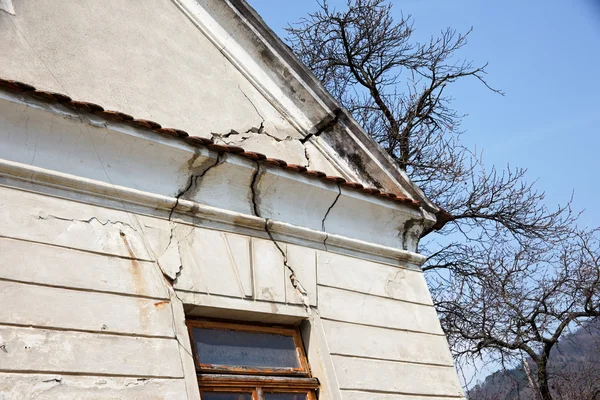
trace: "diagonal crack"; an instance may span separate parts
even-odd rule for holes
[[[197,187],[198,183],[198,179],[203,178],[206,173],[211,169],[216,166],[222,163],[222,157],[223,153],[218,153],[214,163],[205,168],[199,173],[193,173],[189,175],[188,181],[185,187],[179,190],[175,197],[176,201],[175,205],[171,209],[169,215],[168,220],[171,221],[174,210],[178,207],[180,198],[190,191],[193,187]],[[200,153],[195,153],[192,157],[188,162],[188,167],[190,168],[198,157]]]
[[[265,123],[265,119],[256,106],[250,99],[246,94],[241,88],[239,84],[238,87],[239,91],[240,90],[243,95],[253,107],[255,111],[261,119],[261,129],[263,126],[264,121]]]
[[[171,284],[175,284],[181,273],[183,268],[183,261],[181,255],[181,246],[175,232],[177,226],[176,223],[172,222],[172,217],[175,210],[178,207],[180,199],[194,189],[197,188],[202,179],[206,174],[210,170],[223,162],[223,153],[218,153],[218,154],[214,162],[206,167],[200,166],[201,171],[197,172],[193,168],[193,164],[199,156],[199,153],[195,153],[188,161],[188,168],[192,169],[192,171],[185,186],[181,189],[180,189],[175,197],[176,201],[169,213],[168,220],[170,224],[170,234],[168,243],[164,250],[158,258],[159,260],[169,249],[175,239],[177,246],[177,251],[179,258],[179,265],[176,271],[170,274],[162,268],[164,274],[171,282]]]
[[[288,262],[287,254],[286,252],[274,237],[270,229],[271,221],[269,218],[264,218],[265,220],[264,229],[270,239],[274,244],[282,256],[284,267],[288,269],[290,273],[289,278],[293,287],[294,287],[299,294],[302,302],[308,314],[311,314],[310,302],[307,290],[306,290],[298,279],[294,270]],[[256,161],[256,170],[252,177],[250,188],[251,192],[251,199],[253,207],[254,216],[262,218],[259,205],[259,192],[257,186],[260,180],[261,173],[260,169],[261,165]]]
[[[333,202],[329,207],[326,212],[322,220],[322,231],[326,233],[326,236],[323,242],[326,252],[327,250],[327,243],[326,243],[329,237],[329,235],[326,231],[325,222],[330,212],[336,204],[339,199],[341,195],[341,187],[338,182],[337,186],[338,190],[338,193]]]

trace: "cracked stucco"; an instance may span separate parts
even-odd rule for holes
[[[212,139],[217,143],[242,146],[248,150],[272,155],[285,160],[289,163],[301,165],[308,168],[312,166],[307,145],[308,141],[334,129],[338,123],[342,111],[337,109],[318,123],[305,135],[288,131],[282,131],[268,122],[251,99],[243,90],[239,88],[246,100],[254,109],[260,121],[246,129],[231,129],[226,132],[211,132]],[[320,165],[319,168],[331,171],[334,176],[342,174],[335,167],[326,161],[326,165]]]
[[[164,274],[171,280],[172,284],[175,284],[183,268],[183,264],[181,246],[180,240],[183,240],[177,234],[177,228],[179,225],[172,221],[172,217],[175,210],[178,206],[181,198],[185,198],[189,195],[198,190],[202,179],[209,170],[219,165],[223,162],[223,153],[218,153],[217,157],[213,160],[209,158],[198,166],[194,166],[199,156],[199,152],[195,152],[193,156],[188,161],[187,166],[190,173],[186,185],[175,194],[176,201],[169,213],[168,219],[170,226],[170,234],[168,243],[166,247],[158,257],[157,261]],[[171,262],[173,253],[178,256],[174,259],[179,259],[179,264],[174,266]],[[193,228],[185,235],[187,239]]]
[[[338,182],[337,186],[338,192],[338,193],[333,202],[329,207],[326,212],[323,218],[321,223],[321,227],[322,231],[326,233],[326,236],[323,242],[323,244],[325,248],[326,251],[327,249],[327,240],[329,237],[329,235],[326,230],[326,225],[325,225],[327,217],[333,208],[337,203],[342,193],[341,191],[341,187]]]
[[[43,220],[55,219],[57,220],[73,222],[78,222],[91,224],[95,222],[103,226],[112,225],[118,225],[132,229],[133,231],[137,231],[137,229],[129,223],[124,222],[120,221],[113,221],[109,220],[103,221],[98,218],[94,216],[87,219],[79,219],[69,218],[52,215],[47,214],[41,210],[37,217],[38,219]]]
[[[274,237],[271,228],[272,220],[266,217],[265,219],[264,229],[270,239],[281,254],[284,266],[290,273],[289,278],[292,285],[296,290],[301,299],[304,306],[309,314],[311,312],[308,292],[297,277],[296,273],[292,265],[290,265],[286,252],[278,241]],[[255,216],[263,218],[260,209],[260,191],[258,187],[260,180],[264,173],[261,169],[261,164],[257,162],[250,186],[251,197],[253,212]],[[322,229],[325,233],[325,222],[330,212],[337,202],[341,194],[341,187],[337,184],[338,193],[333,202],[329,207],[322,219]],[[327,235],[324,241],[324,246],[326,246]]]
[[[292,285],[296,290],[306,310],[310,314],[311,312],[309,295],[307,291],[298,279],[293,267],[289,264],[287,254],[286,252],[279,243],[273,236],[270,227],[271,220],[269,218],[265,218],[264,229],[270,239],[281,254],[284,266],[290,273],[289,278]],[[253,175],[250,187],[251,191],[251,199],[254,215],[258,217],[262,218],[260,210],[260,192],[258,189],[259,182],[262,175],[261,170],[261,165],[256,162],[256,169]]]

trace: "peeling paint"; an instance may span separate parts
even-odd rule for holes
[[[423,228],[422,224],[422,220],[412,218],[405,221],[399,233],[399,235],[402,241],[402,246],[403,250],[416,250],[421,235],[420,235]],[[412,246],[415,249],[411,249]]]
[[[16,15],[14,7],[12,0],[0,0],[0,11],[6,12],[7,13],[11,15]]]

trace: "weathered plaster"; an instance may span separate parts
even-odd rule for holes
[[[12,0],[0,0],[0,11],[2,11],[12,15],[15,15],[15,11],[14,6],[12,2]]]
[[[427,209],[416,209],[229,154],[192,147],[182,141],[0,90],[0,221],[0,255],[9,265],[0,272],[0,301],[10,306],[0,316],[0,365],[0,397],[79,398],[199,399],[191,344],[185,325],[185,317],[220,318],[281,324],[300,324],[313,374],[320,380],[322,400],[383,400],[391,398],[461,399],[460,387],[420,266],[426,258],[416,253],[420,230],[434,222],[433,209],[402,173],[390,167],[389,160],[310,75],[300,67],[242,0],[160,0],[145,8],[124,0],[103,3],[23,0],[16,4],[15,16],[0,12],[1,51],[9,57],[0,67],[0,75],[50,89],[200,135],[368,184],[407,194],[422,201]]]
[[[437,387],[427,389],[417,377],[389,386],[389,390],[434,397],[438,394],[459,399],[452,362],[431,354],[443,348],[444,340],[421,273],[405,265],[393,267],[291,244],[280,235],[281,223],[253,216],[263,236],[223,232],[204,225],[201,218],[189,219],[180,211],[200,206],[191,200],[183,199],[185,190],[172,191],[183,194],[169,203],[178,208],[160,217],[65,200],[43,194],[2,187],[2,196],[6,223],[0,229],[0,236],[16,236],[19,243],[58,247],[69,251],[88,252],[104,257],[118,257],[126,261],[165,269],[165,265],[175,266],[175,279],[161,280],[170,294],[168,299],[143,298],[151,289],[115,295],[113,291],[132,291],[125,286],[105,286],[92,279],[76,284],[65,273],[60,287],[45,287],[50,281],[4,283],[1,293],[23,306],[2,315],[0,323],[33,326],[34,337],[45,337],[44,330],[63,332],[49,338],[57,343],[74,340],[73,333],[102,336],[89,339],[93,345],[84,351],[73,349],[85,359],[91,355],[102,361],[98,366],[61,363],[63,370],[52,364],[45,367],[50,380],[71,382],[60,389],[71,391],[81,383],[71,381],[67,369],[90,375],[115,373],[122,377],[134,374],[151,379],[180,379],[186,382],[176,390],[186,391],[188,399],[197,399],[194,371],[181,315],[223,318],[279,323],[297,323],[304,320],[312,327],[305,335],[311,364],[323,385],[323,399],[343,398],[346,390],[373,390],[374,383],[343,380],[343,386],[336,381],[359,368],[374,368],[381,378],[377,385],[394,378],[388,372],[422,375],[435,380]],[[139,337],[148,337],[148,344],[171,363],[156,370],[144,364],[155,355],[145,358],[134,367],[111,353],[132,354],[118,349]],[[378,361],[379,344],[364,341],[373,335],[402,339],[389,355],[394,361]],[[342,195],[338,189],[315,219],[326,229]],[[36,371],[25,354],[26,349],[21,349],[11,360],[9,371]],[[365,332],[343,347],[338,343],[341,325],[344,333],[357,326],[364,327]],[[211,164],[200,165],[199,157],[189,164],[197,175],[200,193]],[[18,349],[24,333],[8,333],[2,337],[8,350]],[[267,168],[253,171],[255,187],[269,172]],[[123,397],[133,393],[117,379],[112,384],[115,392],[123,385]],[[337,236],[319,232],[336,246]],[[45,348],[51,355],[61,350],[57,345]],[[426,355],[419,355],[405,346],[423,349]],[[162,395],[170,386],[154,386]],[[104,358],[93,355],[100,350],[107,352]],[[71,350],[64,355],[66,361],[73,359]],[[38,193],[41,187],[37,184],[28,188]],[[47,210],[41,219],[36,209]],[[165,252],[174,241],[176,250]],[[360,251],[359,242],[353,242],[353,249]],[[40,172],[29,167],[31,177]],[[104,337],[117,336],[114,343]],[[249,188],[254,197],[262,194]],[[47,314],[48,307],[59,312]],[[6,382],[15,387],[15,379]],[[215,169],[229,164],[224,161]],[[93,292],[81,290],[91,287]]]
[[[157,400],[182,399],[186,392],[183,379],[155,379],[128,377],[107,377],[52,374],[32,374],[10,373],[2,372],[2,391],[0,395],[3,400],[21,400],[25,399],[48,400],[121,400],[126,396],[132,399]],[[199,396],[188,399],[199,399]]]
[[[283,131],[293,136],[299,134],[264,98],[170,0],[158,0],[144,7],[134,2],[120,0],[79,2],[75,7],[69,0],[48,0],[44,1],[18,1],[15,15],[0,14],[0,33],[3,38],[0,49],[3,59],[0,69],[1,76],[28,82],[43,89],[65,93],[72,97],[102,104],[106,107],[189,131],[201,136],[210,137],[210,132],[225,132],[234,127],[241,130],[249,130],[257,119],[256,110],[265,116],[266,129]],[[168,77],[168,84],[158,84]],[[102,24],[93,23],[102,20]]]
[[[255,204],[259,205],[261,218],[319,231],[323,231],[323,220],[326,215],[326,233],[391,247],[403,248],[414,252],[418,235],[406,235],[404,223],[407,219],[417,219],[427,224],[432,222],[426,214],[405,206],[346,189],[341,189],[336,185],[262,164],[258,175],[256,163],[232,154],[222,155],[204,148],[194,148],[181,141],[160,136],[153,133],[120,124],[100,120],[92,115],[82,115],[56,105],[51,106],[41,103],[25,103],[17,98],[8,96],[0,102],[0,111],[9,116],[0,123],[0,134],[5,144],[0,151],[0,158],[63,173],[77,172],[78,176],[116,186],[123,187],[176,199],[169,207],[169,214],[173,214],[174,209],[184,209],[184,201],[192,202],[187,209],[195,213],[204,205],[249,215],[255,214]],[[360,205],[362,213],[355,215],[354,208]],[[416,224],[414,229],[420,229],[421,224]]]

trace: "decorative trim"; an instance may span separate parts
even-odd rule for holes
[[[93,180],[11,161],[0,159],[0,175],[20,181],[92,196],[104,199],[115,200],[124,205],[124,203],[148,207],[152,209],[170,210],[174,207],[175,211],[182,214],[192,215],[207,220],[222,224],[226,230],[235,231],[234,227],[248,228],[253,231],[259,231],[263,237],[266,219],[246,214],[208,206],[188,200],[178,199]],[[307,242],[312,247],[323,248],[323,243],[327,237],[327,247],[329,251],[347,254],[347,251],[404,262],[419,266],[426,262],[426,257],[420,254],[337,235],[272,220],[268,220],[270,231],[278,235],[278,239],[293,242],[295,238]]]

